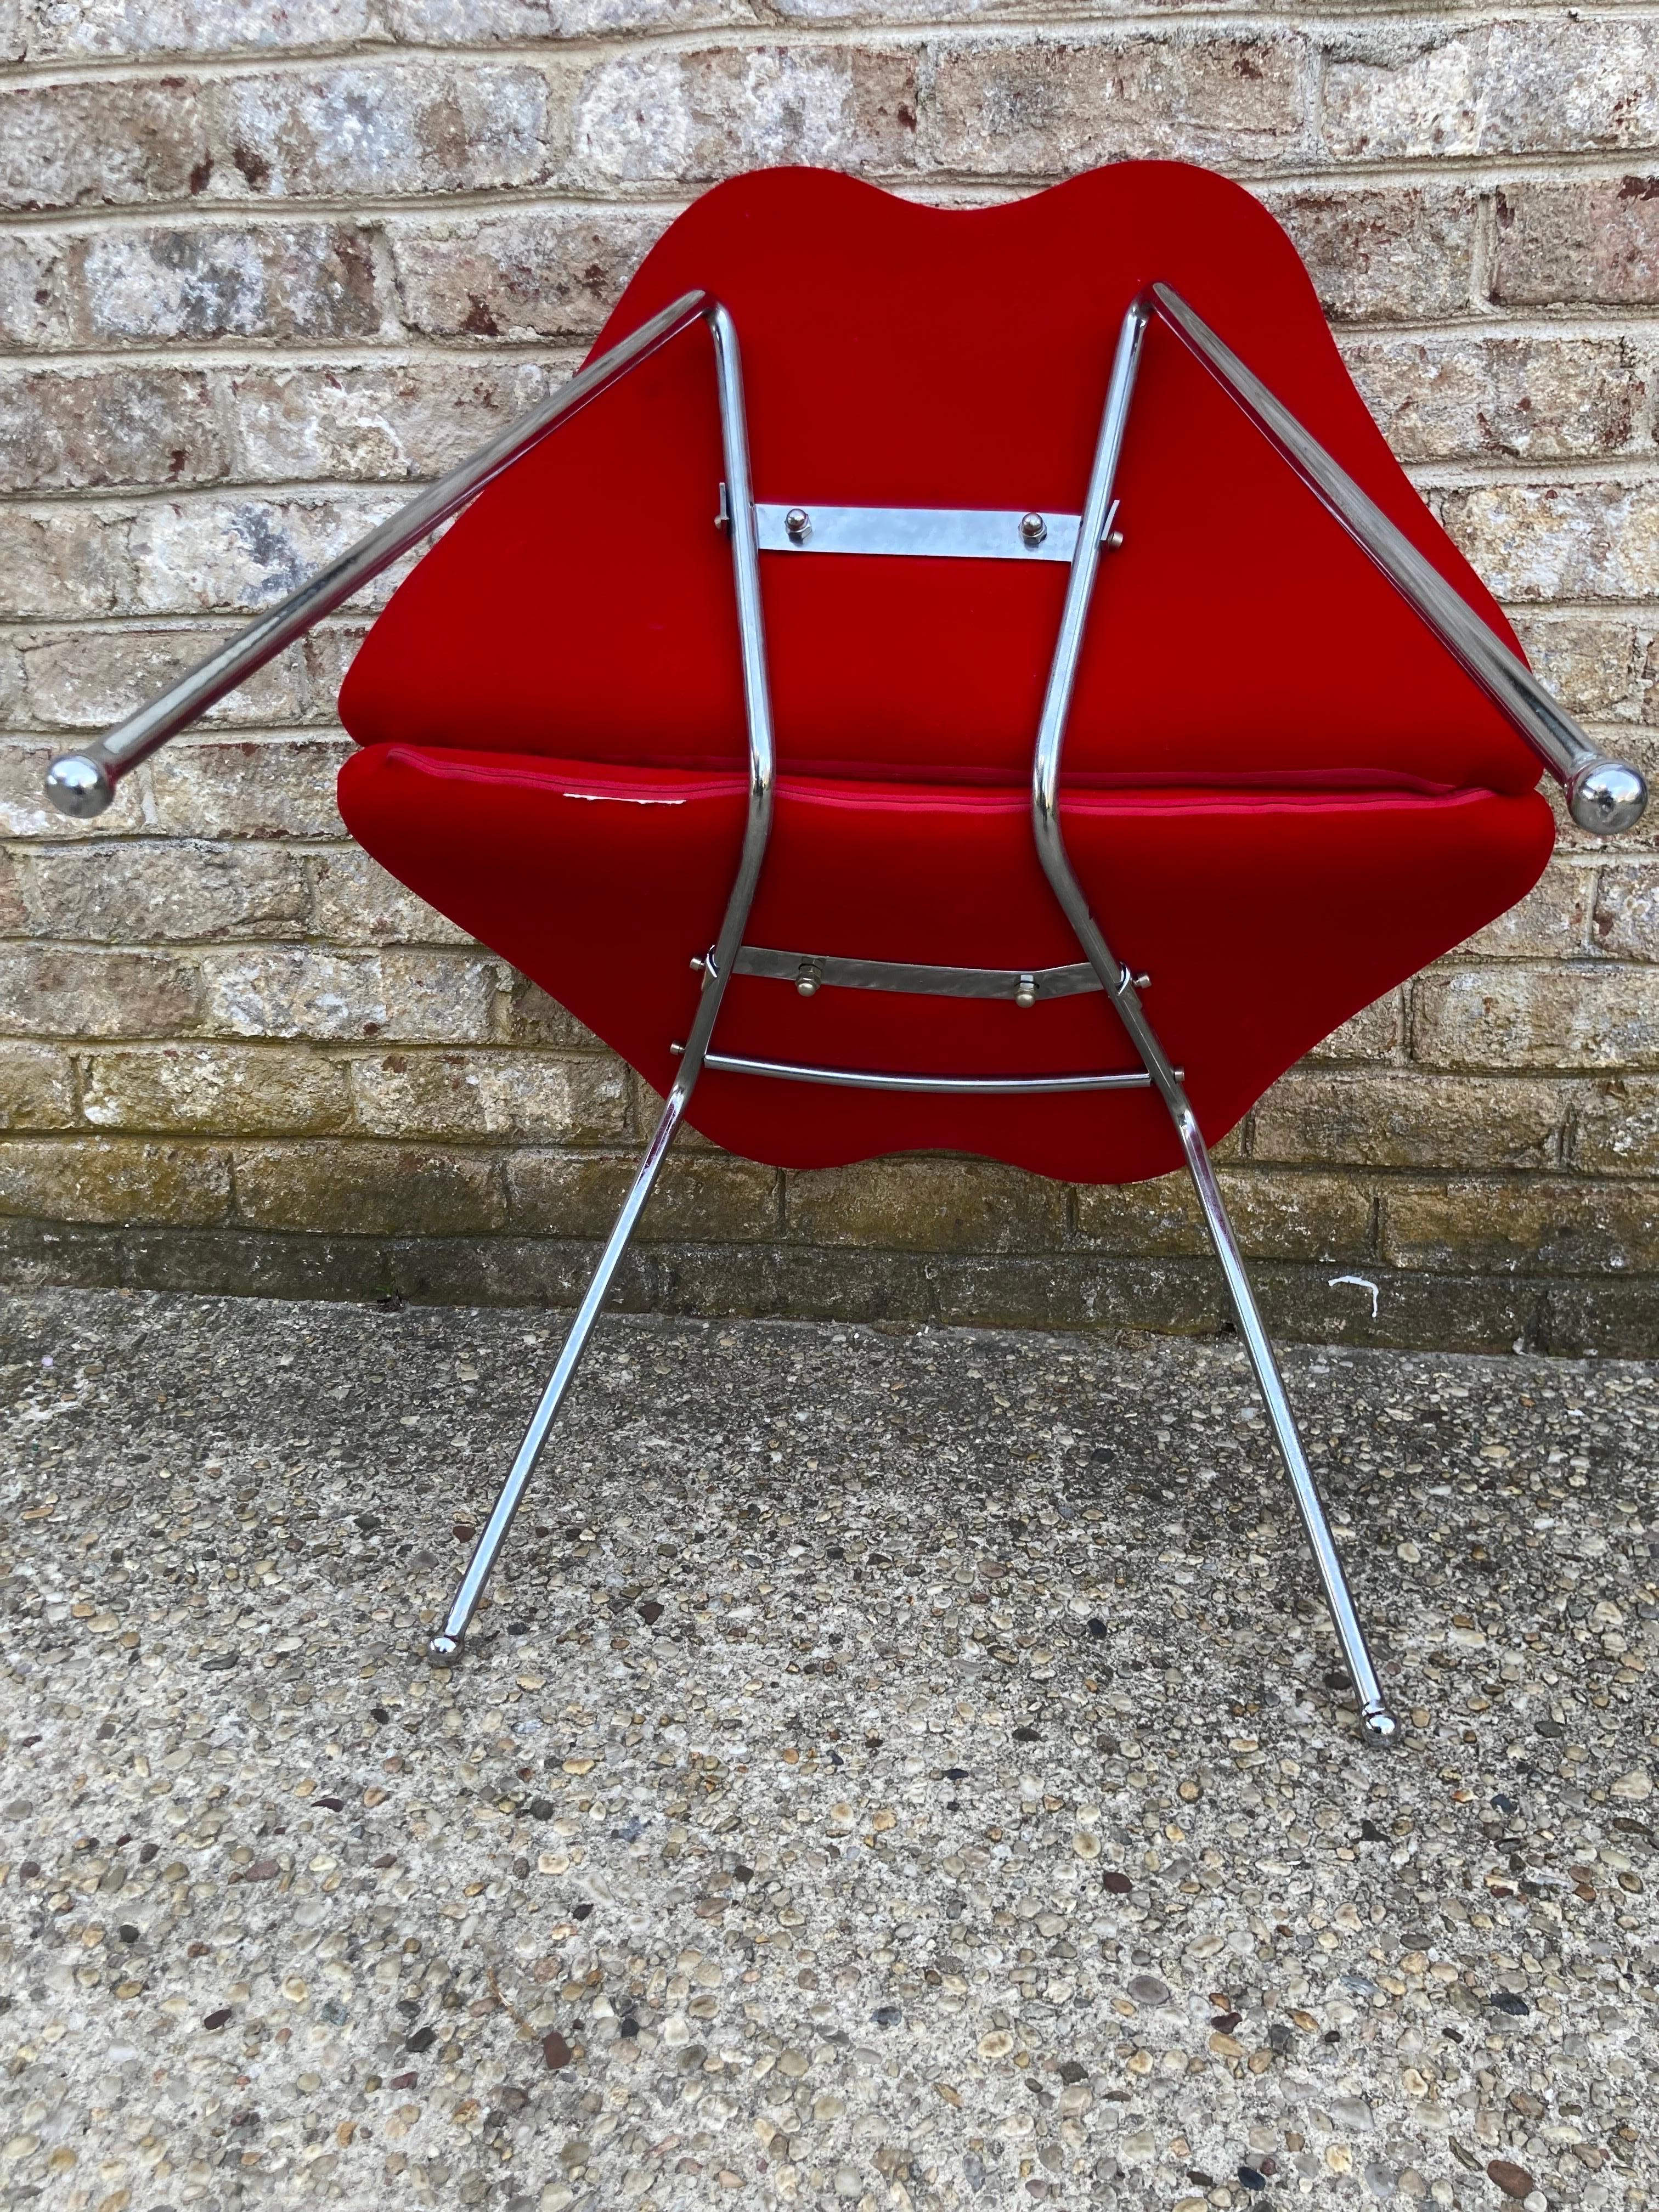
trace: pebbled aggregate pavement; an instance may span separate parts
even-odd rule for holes
[[[1659,2203],[1659,1923],[1655,1915],[1659,1366],[1291,1350],[1286,1376],[1406,1732],[1391,1752],[1364,1743],[1237,1343],[617,1319],[604,1326],[462,1667],[437,1674],[417,1656],[557,1346],[559,1316],[39,1292],[0,1306],[0,2206],[67,2212],[230,2212],[299,2203],[592,2212],[792,2208],[1370,2206],[1650,2208]]]

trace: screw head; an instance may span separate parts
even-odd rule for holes
[[[1029,1008],[1036,1002],[1036,988],[1035,977],[1029,974],[1021,974],[1015,995],[1015,1003],[1019,1007]]]
[[[791,540],[798,544],[803,542],[810,533],[811,526],[810,514],[799,507],[787,511],[785,517],[785,529]]]
[[[1046,538],[1048,532],[1046,521],[1040,514],[1033,512],[1026,514],[1022,519],[1018,528],[1022,540],[1027,546],[1034,547],[1042,544]]]
[[[820,977],[817,967],[811,963],[804,963],[798,972],[796,984],[797,993],[804,998],[809,998],[816,994],[820,987]]]

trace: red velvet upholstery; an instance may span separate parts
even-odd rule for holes
[[[1149,337],[1119,484],[1125,548],[1103,565],[1066,746],[1063,815],[1073,862],[1115,951],[1154,978],[1145,1000],[1213,1142],[1297,1056],[1358,1007],[1514,902],[1539,875],[1552,840],[1532,755],[1167,331]],[[358,839],[406,883],[525,969],[663,1089],[697,995],[689,959],[714,940],[741,842],[744,742],[728,544],[712,525],[722,465],[708,337],[686,334],[491,486],[419,566],[376,625],[342,690],[341,714],[363,747],[342,773],[341,811]],[[687,289],[705,288],[730,307],[741,339],[758,499],[893,506],[1079,508],[1119,320],[1145,282],[1170,281],[1273,387],[1503,637],[1508,625],[1399,471],[1348,379],[1293,248],[1249,195],[1202,170],[1126,163],[1013,204],[967,213],[921,208],[827,172],[763,172],[709,192],[665,234],[610,319],[602,349]],[[1029,827],[1029,763],[1066,571],[1055,564],[762,556],[781,777],[775,830],[747,940],[795,951],[1022,968],[1079,957],[1038,868]],[[688,1118],[732,1150],[789,1165],[830,1164],[898,1148],[962,1147],[1071,1178],[1126,1181],[1179,1164],[1163,1109],[1142,1094],[983,1100],[851,1092],[709,1073]],[[717,1049],[866,1068],[989,1073],[1081,1071],[1134,1064],[1100,995],[1030,1008],[827,989],[803,1001],[787,983],[737,977],[720,1015]]]

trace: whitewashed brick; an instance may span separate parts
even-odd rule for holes
[[[424,61],[352,63],[316,76],[283,72],[229,78],[215,84],[210,103],[210,133],[216,157],[210,193],[234,198],[386,196],[523,188],[546,182],[564,149],[563,102],[551,102],[547,75],[536,68]]]
[[[555,208],[479,218],[431,217],[418,223],[393,221],[386,226],[403,314],[410,328],[428,337],[471,339],[590,338],[602,324],[631,275],[672,217],[654,210]]]
[[[590,191],[623,184],[701,182],[754,166],[801,162],[891,175],[911,167],[916,119],[918,52],[915,49],[788,46],[628,52],[597,64],[581,87],[574,113],[570,180]]]
[[[1401,25],[1347,39],[1327,68],[1322,113],[1324,143],[1337,157],[1380,161],[1454,155],[1622,152],[1659,145],[1659,25],[1639,20],[1575,19],[1569,37],[1556,19],[1544,17],[1448,28]]]
[[[1343,349],[1347,365],[1395,453],[1406,461],[1484,458],[1546,459],[1614,453],[1639,446],[1645,437],[1649,372],[1634,343],[1620,338],[1486,337],[1466,331],[1431,337],[1351,335]]]
[[[1445,527],[1498,597],[1528,601],[1584,599],[1640,599],[1648,597],[1659,574],[1659,483],[1575,482],[1561,483],[1498,483],[1446,493],[1437,501]]]
[[[173,53],[186,59],[209,53],[341,45],[371,33],[374,24],[368,0],[22,0],[27,56],[32,62],[116,60]]]
[[[210,342],[234,338],[271,340],[363,338],[379,334],[383,322],[370,230],[353,222],[272,223],[253,228],[222,224],[94,233],[76,240],[70,250],[76,334],[87,343]]]
[[[224,378],[238,475],[252,479],[359,478],[379,482],[430,478],[465,459],[489,437],[546,397],[553,380],[540,362],[460,361],[394,366],[254,368]]]
[[[1308,49],[1294,29],[1170,32],[1162,28],[1064,36],[1043,30],[1018,40],[940,40],[931,47],[922,80],[918,161],[932,169],[1053,176],[1115,159],[1157,157],[1220,161],[1232,167],[1287,155],[1304,142],[1310,69]]]
[[[5,702],[5,719],[38,729],[99,732],[119,721],[217,648],[228,631],[207,629],[82,628],[21,641],[15,653],[22,682],[17,701]],[[268,727],[301,720],[311,698],[307,662],[302,649],[295,647],[275,659],[208,711],[203,726],[248,725]]]

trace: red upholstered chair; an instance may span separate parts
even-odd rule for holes
[[[913,1148],[950,1148],[1090,1183],[1190,1170],[1313,1548],[1367,1728],[1393,1729],[1206,1152],[1284,1070],[1347,1017],[1522,897],[1551,852],[1552,814],[1534,787],[1541,758],[1589,830],[1623,828],[1642,811],[1641,779],[1596,751],[1528,674],[1503,615],[1412,489],[1351,384],[1291,243],[1251,196],[1197,168],[1139,162],[1095,172],[1022,202],[965,213],[916,206],[827,172],[762,172],[715,189],[674,223],[640,269],[575,383],[99,747],[53,764],[53,793],[70,811],[96,812],[125,769],[446,515],[471,503],[396,593],[349,673],[339,708],[359,747],[339,780],[346,824],[392,872],[542,985],[666,1096],[663,1117],[433,1653],[453,1658],[678,1121],[754,1160],[811,1169]]]

